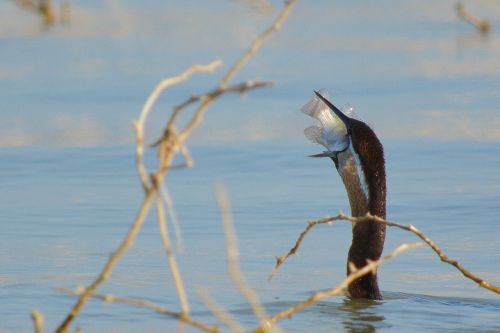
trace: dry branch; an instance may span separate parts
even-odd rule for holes
[[[157,195],[157,219],[161,237],[166,254],[172,277],[172,279],[178,294],[179,301],[181,305],[182,313],[188,314],[190,310],[185,290],[184,285],[178,266],[177,261],[174,254],[172,250],[167,224],[165,216],[164,207],[160,195]]]
[[[197,328],[205,332],[211,332],[215,333],[219,330],[215,327],[206,325],[192,318],[188,315],[182,312],[177,312],[145,299],[140,299],[120,297],[109,294],[101,294],[94,293],[90,297],[102,300],[107,303],[117,303],[131,305],[149,309],[157,313],[171,317]],[[58,288],[57,290],[64,293],[81,296],[83,292],[79,290],[75,290],[64,288]]]
[[[134,221],[126,236],[116,251],[109,258],[101,272],[93,282],[82,293],[74,306],[64,320],[56,330],[56,333],[66,332],[69,325],[73,320],[77,316],[88,299],[97,288],[108,278],[111,273],[113,268],[120,258],[133,243],[138,232],[150,208],[155,192],[153,189],[149,189],[144,198],[144,200]]]
[[[182,253],[183,251],[183,242],[182,233],[180,227],[172,198],[169,191],[165,185],[160,188],[160,194],[166,206],[169,217],[172,222],[172,225],[174,229],[176,244],[177,252]]]
[[[26,9],[34,12],[40,15],[43,19],[45,24],[49,26],[53,24],[55,20],[55,13],[52,5],[50,0],[13,0],[18,4]]]
[[[276,274],[277,270],[291,255],[296,254],[299,247],[301,243],[307,234],[315,225],[320,224],[331,224],[331,222],[327,217],[327,219],[312,221],[308,221],[308,225],[305,229],[299,236],[295,244],[290,250],[287,254],[281,257],[277,256],[276,258],[276,262],[275,266],[271,272],[268,276],[268,280],[271,280],[274,276]]]
[[[348,285],[357,279],[362,277],[372,271],[376,270],[378,266],[400,254],[402,252],[421,246],[421,243],[416,243],[412,244],[403,244],[399,246],[394,250],[380,259],[375,261],[369,261],[366,266],[349,274],[341,283],[334,288],[324,291],[316,292],[306,300],[276,314],[266,322],[267,326],[262,325],[250,332],[259,333],[265,332],[266,328],[272,326],[278,321],[284,318],[291,318],[292,315],[305,308],[319,301],[332,296],[341,294]]]
[[[136,133],[136,166],[141,183],[145,193],[144,199],[138,214],[124,239],[117,250],[112,254],[99,275],[81,294],[77,302],[55,332],[66,332],[70,324],[79,313],[88,299],[95,291],[109,276],[114,266],[119,259],[132,244],[150,208],[154,196],[160,194],[166,172],[170,169],[172,160],[176,152],[180,150],[185,157],[186,164],[192,163],[186,149],[182,146],[193,129],[201,122],[204,113],[209,104],[218,97],[227,92],[238,92],[242,93],[248,90],[271,85],[269,82],[245,82],[232,86],[228,86],[230,80],[243,65],[252,57],[263,42],[272,32],[276,30],[288,14],[294,1],[287,1],[283,9],[271,26],[254,40],[249,49],[231,68],[221,81],[218,88],[205,95],[188,102],[182,107],[172,113],[163,136],[158,143],[158,169],[149,175],[143,162],[144,146],[144,129],[147,118],[159,96],[168,87],[188,79],[193,73],[201,71],[210,71],[221,65],[221,61],[215,61],[207,65],[194,65],[179,75],[162,81],[154,89],[146,101],[142,109],[138,120],[133,123]],[[160,228],[171,271],[174,276],[175,284],[183,310],[180,316],[186,316],[189,309],[180,277],[175,277],[176,266],[168,239],[165,235],[167,230],[164,222],[165,217],[163,204],[158,197],[157,209]],[[194,115],[182,131],[178,134],[174,126],[175,119],[184,106],[199,100],[200,104]],[[246,291],[242,291],[249,301],[259,318],[263,319],[267,318],[263,309],[256,308],[257,297]]]
[[[214,315],[216,317],[224,324],[229,328],[230,332],[235,333],[242,333],[246,330],[236,321],[234,317],[215,301],[211,298],[206,290],[199,288],[198,290],[198,294],[200,298],[205,305]]]
[[[136,165],[142,185],[146,191],[150,184],[148,175],[145,167],[143,163],[144,141],[144,128],[146,120],[155,103],[164,90],[171,86],[186,80],[192,75],[197,72],[208,72],[213,71],[222,65],[221,60],[216,60],[211,63],[206,65],[193,65],[178,76],[168,78],[163,80],[156,86],[147,99],[143,107],[138,120],[133,123],[136,133]]]
[[[457,261],[449,257],[429,238],[422,232],[413,225],[405,225],[389,221],[369,213],[364,216],[358,217],[354,217],[346,215],[342,212],[339,212],[338,216],[325,218],[308,222],[308,226],[306,228],[301,234],[292,248],[284,257],[277,257],[277,262],[270,275],[271,278],[280,266],[293,254],[295,254],[305,236],[313,226],[320,224],[331,224],[332,222],[341,220],[361,223],[366,222],[373,221],[384,224],[391,227],[395,227],[414,233],[421,239],[440,257],[441,261],[445,262],[453,266],[457,269],[467,278],[477,283],[479,286],[494,292],[500,295],[500,286],[495,286],[483,279],[476,276],[466,269]]]
[[[491,25],[489,21],[487,20],[482,19],[472,14],[466,10],[463,4],[459,3],[456,6],[456,8],[458,16],[475,27],[482,33],[487,33],[491,30]]]
[[[39,310],[35,309],[33,310],[32,311],[31,315],[34,325],[34,332],[37,333],[42,333],[42,329],[44,320],[44,318],[42,314]]]
[[[221,219],[223,224],[226,241],[226,248],[229,274],[234,284],[249,303],[253,312],[262,326],[268,321],[268,317],[257,295],[249,286],[244,276],[241,271],[239,264],[238,246],[232,217],[230,204],[224,187],[221,182],[215,182],[215,188],[216,196],[221,214]]]
[[[252,42],[250,46],[247,50],[230,69],[226,74],[221,81],[219,85],[220,88],[225,88],[231,80],[242,67],[251,59],[261,46],[266,39],[273,33],[280,28],[282,23],[286,18],[289,14],[296,0],[287,0],[283,9],[278,15],[270,27],[269,27],[264,31]]]

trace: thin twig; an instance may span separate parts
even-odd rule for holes
[[[88,286],[80,296],[77,302],[64,320],[56,330],[56,333],[62,333],[66,332],[69,325],[78,314],[88,299],[97,288],[101,284],[109,277],[115,264],[117,263],[119,259],[133,243],[138,232],[148,212],[155,194],[154,188],[150,188],[146,194],[143,202],[135,219],[126,236],[118,248],[109,258],[101,272],[89,287]]]
[[[225,310],[222,306],[212,299],[206,290],[198,287],[197,291],[200,298],[205,305],[214,315],[214,316],[218,318],[220,322],[226,325],[232,333],[241,333],[245,332],[245,330],[230,313]]]
[[[45,24],[49,26],[53,24],[55,20],[55,16],[53,8],[50,0],[13,0],[17,3],[28,10],[32,11],[40,15],[43,19]]]
[[[339,284],[334,288],[324,291],[316,292],[306,300],[278,313],[272,317],[266,322],[267,326],[262,325],[250,332],[254,333],[262,333],[269,327],[273,325],[278,321],[284,318],[291,318],[292,315],[301,310],[319,301],[332,296],[341,294],[346,287],[352,282],[377,269],[378,266],[400,254],[402,252],[419,247],[422,243],[415,243],[413,244],[403,244],[399,246],[394,250],[380,259],[375,261],[370,261],[362,268],[354,271],[350,274]]]
[[[289,14],[296,0],[285,0],[285,5],[274,21],[271,26],[264,31],[252,42],[250,46],[246,51],[233,65],[220,82],[219,87],[225,88],[231,80],[242,67],[251,59],[261,46],[266,39],[273,33],[280,28],[282,23],[286,18]]]
[[[286,0],[283,8],[271,25],[271,26],[254,39],[247,51],[235,62],[219,83],[219,90],[223,90],[227,88],[231,80],[236,74],[255,54],[266,39],[270,37],[270,35],[278,29],[289,14],[296,0]],[[179,135],[179,139],[182,143],[192,130],[202,120],[204,112],[212,100],[219,95],[214,96],[216,97],[210,97],[202,98],[199,106],[191,120],[185,128],[181,132]]]
[[[297,241],[290,251],[284,257],[277,257],[277,262],[270,275],[272,277],[276,271],[284,262],[289,257],[296,252],[305,236],[313,226],[320,224],[329,224],[335,221],[339,221],[341,220],[355,222],[366,222],[373,221],[384,224],[391,227],[396,227],[414,233],[421,239],[440,257],[441,261],[448,263],[456,268],[467,278],[477,283],[479,286],[494,292],[500,295],[500,286],[496,286],[473,274],[465,268],[457,261],[449,257],[429,238],[422,232],[413,225],[405,225],[390,221],[384,219],[370,214],[369,213],[364,216],[358,217],[349,216],[340,211],[336,217],[329,217],[313,221],[309,221],[307,227],[301,234]]]
[[[226,248],[229,274],[234,284],[249,303],[254,313],[262,326],[269,318],[260,302],[259,298],[255,292],[250,288],[244,276],[241,271],[239,264],[238,246],[232,217],[230,204],[224,187],[221,182],[215,182],[214,186],[217,200],[221,215],[221,219],[223,224],[226,241]]]
[[[161,197],[158,194],[157,199],[157,219],[161,237],[162,238],[163,246],[166,252],[168,263],[176,290],[178,294],[179,300],[181,307],[183,313],[188,314],[190,310],[183,282],[177,263],[176,259],[171,247],[169,234],[168,231],[168,227],[166,221],[164,209]]]
[[[178,320],[191,325],[205,332],[211,332],[215,333],[219,330],[215,327],[206,325],[192,318],[188,315],[182,312],[178,312],[174,311],[155,303],[148,300],[131,298],[121,297],[116,296],[109,294],[103,294],[93,293],[90,297],[98,299],[108,303],[117,303],[137,306],[149,309],[157,313],[178,319]],[[83,291],[64,288],[57,288],[58,291],[69,294],[81,296]]]
[[[182,234],[180,226],[175,209],[175,207],[170,192],[165,183],[160,189],[160,194],[166,206],[169,217],[172,222],[173,227],[176,241],[176,247],[178,252],[181,253],[184,251],[183,242]]]
[[[37,333],[42,333],[42,329],[44,320],[43,314],[38,310],[37,309],[33,309],[31,315],[34,325],[34,332]]]
[[[328,218],[320,220],[313,221],[309,221],[307,226],[304,231],[302,231],[293,247],[289,251],[286,255],[282,256],[283,257],[276,256],[276,264],[271,272],[268,276],[268,280],[272,279],[276,273],[278,269],[291,255],[296,254],[299,247],[301,243],[307,234],[315,225],[320,224],[331,224],[332,221]]]
[[[482,19],[474,15],[467,11],[462,3],[458,3],[456,6],[457,13],[459,17],[460,17],[475,27],[482,33],[487,33],[491,30],[491,25],[489,21],[487,20]]]
[[[174,106],[172,114],[167,124],[166,129],[171,130],[173,125],[181,111],[191,104],[198,102],[202,102],[202,104],[206,102],[208,103],[216,99],[222,95],[226,93],[243,93],[255,89],[272,86],[275,83],[267,81],[262,82],[258,81],[248,81],[244,82],[225,87],[225,88],[218,87],[202,95],[193,95],[178,105]],[[188,137],[185,134],[184,137]]]

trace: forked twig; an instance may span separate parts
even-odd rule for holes
[[[262,325],[251,331],[253,333],[261,333],[265,332],[267,328],[272,326],[278,321],[284,318],[289,318],[294,314],[303,309],[319,301],[332,296],[341,294],[343,291],[350,283],[376,269],[380,265],[405,251],[416,248],[421,246],[421,243],[416,243],[412,244],[403,244],[399,246],[393,251],[376,261],[369,261],[366,266],[354,271],[350,275],[334,288],[324,291],[316,292],[306,300],[278,313],[272,317],[266,322],[266,326]]]
[[[188,315],[182,312],[177,312],[148,300],[114,296],[110,294],[102,294],[94,293],[89,297],[99,299],[108,303],[117,303],[131,305],[149,309],[157,313],[171,317],[200,329],[201,331],[215,333],[219,331],[215,326],[209,326],[198,321],[192,318]],[[81,296],[83,291],[64,288],[58,288],[57,290],[64,293]]]
[[[133,123],[136,133],[136,165],[141,182],[146,191],[150,184],[148,174],[143,163],[144,141],[144,128],[146,120],[155,103],[164,90],[171,86],[186,80],[192,75],[197,72],[208,72],[213,71],[222,65],[222,61],[216,60],[211,63],[206,65],[194,65],[190,67],[182,73],[176,76],[165,79],[158,83],[147,99],[142,109],[138,120]]]
[[[329,217],[313,221],[309,221],[307,227],[301,234],[292,248],[284,257],[277,257],[277,262],[270,275],[270,277],[274,276],[277,270],[284,262],[287,259],[296,252],[304,238],[311,228],[319,224],[331,224],[332,222],[341,220],[361,223],[366,222],[373,221],[384,224],[391,227],[395,227],[414,233],[421,239],[440,257],[441,261],[445,262],[453,266],[457,269],[467,278],[477,283],[479,286],[494,292],[500,295],[500,286],[496,286],[483,279],[478,277],[465,268],[457,261],[449,257],[429,238],[422,232],[413,225],[405,225],[390,221],[368,213],[364,216],[358,217],[349,216],[340,211],[336,217]]]
[[[309,221],[307,227],[302,231],[297,240],[294,246],[290,249],[288,253],[282,257],[276,256],[276,264],[271,272],[268,276],[268,280],[272,279],[276,273],[278,269],[291,255],[296,254],[299,247],[305,237],[308,233],[315,225],[320,224],[331,224],[332,220],[331,222],[329,218],[313,221]]]

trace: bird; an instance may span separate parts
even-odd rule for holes
[[[363,216],[368,213],[386,219],[386,180],[384,150],[382,144],[371,127],[356,117],[351,108],[344,113],[328,100],[324,91],[314,91],[314,95],[308,103],[302,107],[301,111],[318,120],[321,124],[308,127],[303,131],[307,138],[314,142],[324,146],[327,150],[319,154],[311,155],[309,157],[327,157],[332,160],[341,178],[348,196],[352,216],[356,217]],[[385,240],[386,229],[384,225],[372,220],[364,222],[352,222],[352,242],[348,253],[347,264],[347,276],[355,269],[360,269],[370,261],[378,260],[382,253]],[[376,270],[348,284],[347,293],[351,298],[362,298],[376,300],[382,299],[378,283]]]

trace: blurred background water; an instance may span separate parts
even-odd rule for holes
[[[275,80],[274,88],[250,92],[242,101],[239,96],[227,96],[213,104],[189,144],[195,160],[195,168],[173,172],[168,179],[182,226],[185,252],[178,257],[196,318],[213,321],[193,290],[201,285],[248,327],[256,324],[249,308],[227,279],[223,236],[212,186],[215,177],[227,184],[235,218],[243,270],[271,314],[305,298],[314,291],[331,287],[344,277],[346,253],[350,242],[350,225],[343,223],[314,229],[303,244],[299,255],[285,264],[271,283],[265,279],[277,256],[289,250],[307,220],[349,211],[345,191],[331,162],[304,158],[321,149],[305,141],[301,132],[311,121],[298,111],[315,89],[326,88],[339,107],[350,102],[360,117],[371,124],[385,145],[388,177],[388,218],[417,225],[451,256],[491,283],[500,284],[500,246],[498,235],[500,204],[500,113],[500,40],[497,28],[500,21],[500,6],[494,1],[464,2],[468,9],[492,22],[492,32],[484,36],[457,18],[453,1],[298,2],[288,20],[236,79]],[[152,87],[164,77],[176,74],[193,63],[206,63],[221,57],[227,68],[276,14],[281,2],[273,2],[275,10],[263,15],[245,1],[163,2],[150,0],[139,3],[129,1],[71,2],[71,21],[46,28],[36,16],[7,1],[0,5],[0,258],[0,332],[31,331],[30,310],[36,307],[46,315],[46,329],[54,329],[76,300],[52,289],[88,284],[123,237],[140,204],[142,193],[134,168],[131,124]],[[380,284],[386,300],[380,303],[352,301],[337,297],[324,301],[282,323],[287,331],[408,332],[435,331],[443,332],[500,331],[500,300],[497,296],[479,288],[445,265],[427,248],[405,254],[380,269]],[[178,309],[155,222],[151,217],[102,291],[126,296],[144,297]],[[136,308],[90,301],[75,323],[88,332],[175,330],[176,321]],[[171,107],[187,96],[210,89],[223,72],[199,76],[165,94],[151,118],[149,133],[158,133]],[[387,251],[416,237],[390,228],[386,245]]]

